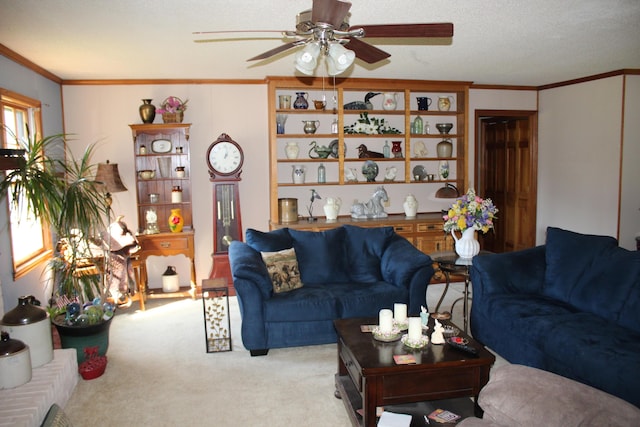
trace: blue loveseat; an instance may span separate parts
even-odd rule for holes
[[[640,252],[624,250],[613,237],[581,234],[557,228],[548,227],[545,245],[520,251],[473,258],[471,273],[473,292],[473,303],[471,313],[471,330],[474,337],[510,362],[540,368],[584,383],[619,397],[640,407]]]
[[[409,314],[419,315],[421,305],[426,305],[426,288],[434,273],[431,258],[418,250],[404,238],[395,233],[392,227],[367,228],[346,225],[321,232],[303,231],[286,228],[265,232],[249,229],[245,233],[245,242],[233,241],[229,249],[229,260],[242,319],[241,333],[243,344],[254,356],[267,354],[269,349],[337,342],[337,337],[333,324],[333,319],[359,317],[377,317],[381,308],[392,308],[395,302],[407,303]],[[303,287],[285,292],[275,293],[269,273],[261,253],[282,251],[294,247]]]

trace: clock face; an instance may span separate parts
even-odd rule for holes
[[[213,145],[210,150],[208,156],[208,161],[211,169],[222,175],[230,175],[239,170],[243,162],[243,156],[239,147],[234,143],[225,141],[221,141]]]

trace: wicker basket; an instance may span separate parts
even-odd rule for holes
[[[184,114],[183,112],[178,112],[174,113],[164,113],[162,114],[162,118],[164,123],[182,123]]]

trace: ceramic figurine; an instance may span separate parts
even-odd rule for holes
[[[356,182],[358,181],[357,176],[357,172],[355,168],[345,168],[344,174],[345,176],[345,180],[348,182]]]
[[[424,142],[422,141],[418,141],[415,143],[414,150],[414,156],[418,158],[423,158],[427,156],[427,150]]]
[[[440,322],[436,319],[435,322],[434,331],[431,336],[431,343],[434,344],[444,344],[445,342],[443,331],[444,330]]]

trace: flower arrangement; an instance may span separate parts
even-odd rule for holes
[[[187,108],[186,103],[187,105],[188,100],[183,102],[178,97],[170,96],[163,101],[160,107],[156,109],[156,113],[162,114],[169,113],[173,113],[184,112]]]
[[[344,127],[344,132],[348,134],[365,134],[369,135],[382,134],[400,134],[401,132],[397,129],[390,126],[386,123],[384,118],[380,119],[374,118],[369,118],[367,111],[360,114],[360,118],[352,125]]]
[[[493,227],[493,221],[496,217],[497,209],[490,198],[483,199],[476,195],[475,190],[469,189],[466,194],[456,199],[456,201],[442,218],[445,220],[444,227],[444,231],[449,232],[455,230],[463,231],[469,228],[473,228],[484,233]]]

